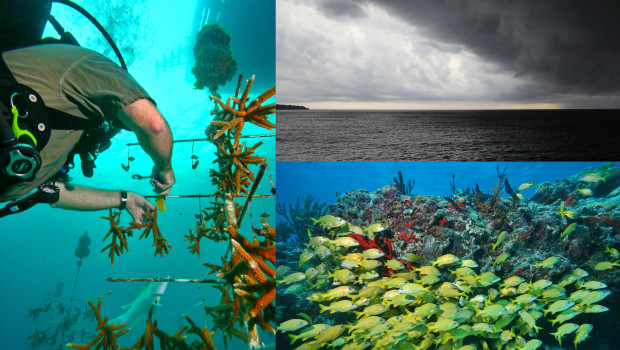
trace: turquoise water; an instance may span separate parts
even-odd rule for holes
[[[227,243],[216,244],[204,239],[201,245],[201,258],[189,254],[183,236],[196,227],[195,214],[200,213],[199,200],[169,198],[166,203],[167,213],[159,213],[159,227],[173,248],[168,256],[153,258],[154,249],[150,240],[138,240],[138,235],[128,239],[129,251],[116,259],[112,267],[106,252],[99,252],[107,243],[101,242],[110,225],[98,216],[107,215],[108,211],[88,212],[66,211],[39,205],[23,213],[0,219],[0,271],[3,281],[0,292],[0,338],[4,349],[28,349],[28,336],[35,332],[50,329],[49,336],[62,319],[55,308],[58,302],[68,303],[76,280],[78,258],[73,254],[80,235],[87,231],[91,239],[90,255],[84,259],[76,286],[73,306],[84,311],[87,300],[95,301],[103,295],[102,313],[115,317],[125,311],[119,307],[132,300],[143,283],[109,283],[105,278],[146,277],[201,278],[208,271],[200,262],[219,264],[227,247]],[[161,66],[164,59],[185,46],[191,31],[196,1],[186,0],[171,2],[159,1],[138,1],[127,7],[134,16],[129,23],[114,23],[116,32],[123,34],[117,43],[125,52],[134,51],[129,71],[148,91],[169,123],[175,140],[203,138],[212,105],[207,99],[207,91],[193,89],[194,78],[188,73],[187,56],[182,55],[179,61],[164,70]],[[238,72],[248,78],[255,73],[256,79],[250,95],[251,99],[275,84],[275,1],[205,1],[212,10],[209,23],[218,23],[227,29],[232,38],[231,45],[239,68],[232,81],[218,90],[223,97],[234,94]],[[98,156],[94,177],[83,178],[78,165],[70,174],[78,184],[107,189],[125,189],[145,194],[153,194],[147,180],[132,180],[132,174],[149,175],[153,161],[137,146],[130,147],[130,155],[135,158],[127,172],[121,168],[121,162],[127,164],[128,150],[126,144],[137,141],[134,134],[124,131],[113,139],[112,147]],[[200,326],[212,327],[211,319],[206,317],[198,303],[204,298],[209,306],[215,306],[220,299],[220,292],[206,284],[170,283],[155,314],[160,329],[172,334],[187,324],[181,314],[187,314]],[[212,194],[215,190],[207,174],[214,156],[215,148],[210,142],[176,143],[173,149],[173,165],[177,182],[172,191],[172,195]],[[83,28],[81,17],[63,5],[55,4],[51,13],[86,47],[100,51],[108,50],[102,41],[94,39],[95,29]],[[246,216],[241,234],[252,239],[250,218],[255,226],[260,227],[259,215],[265,211],[273,213],[274,198],[255,199],[251,206],[252,216]],[[257,154],[268,159],[272,179],[275,183],[275,136],[248,140],[250,146],[261,140],[266,142],[257,149]],[[118,4],[131,4],[135,2],[79,1],[81,5],[92,12],[107,28],[104,14]],[[75,331],[75,338],[65,337],[64,342],[82,342],[80,333],[84,327],[89,335],[94,333],[94,323],[81,320],[68,334]],[[28,310],[43,306],[53,300],[53,311],[40,315],[35,323],[28,317]],[[136,329],[120,338],[122,345],[134,344],[142,332]],[[274,133],[246,123],[243,135]],[[266,174],[257,194],[269,194],[271,186]],[[51,298],[59,282],[65,284],[59,298]],[[224,348],[220,331],[214,337],[216,347]],[[229,344],[229,348],[242,348],[243,344],[234,338]],[[192,169],[192,153],[200,157],[197,169]],[[126,212],[121,215],[121,225],[127,225],[131,218]],[[273,342],[272,336],[262,333],[261,340],[267,343]],[[221,8],[220,20],[216,21],[215,8]],[[59,336],[57,345],[41,347],[57,349],[61,340]],[[266,219],[274,227],[275,215]],[[202,199],[202,207],[206,206],[210,199]]]

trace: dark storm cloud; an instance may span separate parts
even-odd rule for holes
[[[326,15],[329,16],[337,16],[362,17],[366,17],[366,12],[364,8],[364,4],[365,0],[318,0],[318,9]]]
[[[567,0],[410,0],[350,0],[345,3],[352,6],[347,12],[332,1],[325,0],[319,3],[319,8],[325,13],[334,16],[363,16],[365,6],[373,4],[417,27],[430,37],[440,41],[464,45],[479,56],[497,64],[517,76],[531,78],[547,87],[550,93],[600,95],[612,95],[620,91],[620,4],[618,0],[599,1]]]

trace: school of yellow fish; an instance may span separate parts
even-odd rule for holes
[[[567,339],[577,345],[584,341],[592,330],[592,325],[573,323],[579,314],[606,312],[608,308],[598,303],[612,293],[604,283],[587,279],[589,272],[577,268],[556,283],[548,280],[527,281],[518,276],[501,279],[492,272],[477,271],[478,265],[474,260],[463,260],[451,254],[443,255],[429,265],[418,266],[421,259],[414,254],[406,254],[405,259],[414,262],[412,270],[407,269],[399,260],[387,260],[379,249],[361,250],[357,241],[348,237],[334,238],[356,227],[341,219],[328,215],[315,221],[334,234],[333,239],[321,236],[312,237],[300,257],[299,264],[309,266],[305,273],[299,272],[288,274],[288,266],[278,267],[278,288],[286,288],[285,294],[313,290],[308,300],[320,304],[320,313],[348,313],[351,321],[345,324],[313,324],[313,319],[301,312],[302,316],[279,323],[278,332],[288,332],[292,345],[298,350],[314,350],[326,346],[348,350],[372,348],[377,349],[505,349],[535,350],[543,344],[537,336],[543,322],[550,322],[555,330],[552,334],[560,344]],[[559,261],[555,256],[538,263],[536,268],[551,268]],[[381,276],[378,271],[383,264],[391,269],[390,277]]]

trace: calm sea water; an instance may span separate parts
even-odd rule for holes
[[[203,239],[200,258],[189,253],[183,236],[196,227],[196,214],[209,205],[210,199],[169,198],[166,202],[167,212],[158,214],[158,226],[173,248],[167,256],[153,258],[152,241],[138,239],[139,234],[128,239],[129,252],[116,257],[112,267],[106,251],[100,252],[111,240],[102,241],[110,226],[99,216],[107,216],[108,211],[80,212],[56,209],[40,204],[22,213],[0,219],[0,273],[2,280],[0,291],[0,349],[29,349],[35,332],[44,332],[44,342],[37,349],[61,349],[68,342],[87,343],[95,332],[95,323],[85,318],[88,299],[96,302],[102,296],[102,313],[114,318],[126,311],[120,307],[135,299],[144,283],[109,283],[106,278],[149,277],[202,278],[208,271],[200,262],[219,264],[228,247],[226,242],[216,243]],[[116,1],[111,3],[91,0],[76,1],[93,14],[112,33],[123,33],[116,41],[129,64],[129,71],[153,98],[170,125],[175,140],[203,138],[213,105],[208,100],[208,92],[194,89],[194,78],[186,64],[187,56],[170,61],[170,57],[183,51],[190,33],[197,3],[211,4],[209,23],[218,23],[229,31],[234,56],[238,63],[238,71],[230,83],[220,87],[219,92],[224,98],[234,94],[239,72],[247,78],[256,73],[256,79],[250,93],[251,99],[275,84],[275,1],[259,2],[244,0],[214,5],[207,1],[187,0],[175,1],[173,6],[164,1]],[[148,181],[132,180],[132,174],[149,175],[154,164],[138,145],[129,149],[125,144],[136,142],[135,134],[123,131],[112,140],[112,146],[98,157],[93,178],[83,178],[79,163],[70,173],[76,184],[107,189],[125,189],[147,195],[154,194]],[[214,328],[212,318],[206,316],[201,301],[207,306],[217,306],[221,292],[207,284],[170,283],[153,317],[164,332],[173,334],[187,324],[182,315],[187,314],[201,327]],[[215,188],[208,177],[216,147],[208,142],[188,142],[174,144],[172,163],[177,181],[171,195],[214,194]],[[54,4],[51,14],[86,47],[105,54],[107,47],[103,40],[93,40],[100,35],[68,6]],[[259,214],[275,205],[273,197],[253,201],[243,223],[242,234],[252,238],[252,226],[261,227]],[[275,137],[247,140],[250,147],[261,140],[266,142],[256,150],[256,154],[268,158],[271,175],[275,178]],[[90,254],[83,261],[78,275],[78,258],[73,254],[84,231],[91,237]],[[125,347],[134,344],[145,328],[142,321],[135,329],[120,338],[119,343]],[[69,314],[61,312],[63,306],[70,306],[71,319],[81,311],[75,322],[62,333],[62,322]],[[268,134],[266,130],[247,123],[242,134]],[[52,307],[34,320],[29,316],[29,310],[44,308],[49,302]],[[266,175],[257,193],[270,194],[269,180]],[[236,338],[228,341],[228,349],[242,349],[246,346]],[[136,13],[140,20],[124,22],[119,13]],[[225,347],[219,330],[213,338],[218,349]],[[125,211],[121,216],[121,225],[126,227],[131,219]],[[273,343],[273,336],[261,332],[261,341]],[[127,172],[120,167],[128,162],[128,155],[135,158]],[[130,10],[113,12],[117,4],[125,4]],[[199,157],[199,166],[192,170],[192,154]],[[275,226],[275,214],[266,219]],[[55,35],[53,29],[49,28],[46,35]]]
[[[372,111],[350,110],[305,110],[301,111],[278,111],[277,161],[530,161],[545,160],[584,161],[620,159],[620,146],[617,140],[620,133],[620,110],[496,110],[474,111]]]

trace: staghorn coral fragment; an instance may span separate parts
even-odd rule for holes
[[[153,245],[156,249],[154,255],[155,257],[159,254],[162,258],[165,252],[167,255],[172,247],[163,236],[159,228],[157,221],[158,210],[156,207],[154,211],[149,210],[147,213],[149,220],[148,222],[139,224],[134,221],[130,221],[130,229],[144,229],[140,235],[139,239],[148,238],[149,233],[153,232]]]
[[[275,265],[276,261],[275,252],[276,254],[276,246],[274,242],[273,244],[268,240],[264,242],[268,245],[264,246],[257,241],[253,243],[238,233],[237,229],[233,226],[229,226],[224,230],[229,234],[231,238],[235,240],[248,252],[254,255],[257,255]]]
[[[113,213],[110,208],[110,216],[102,218],[110,222],[111,227],[107,234],[103,238],[104,242],[111,234],[112,238],[112,242],[104,247],[101,251],[109,250],[109,256],[113,265],[115,256],[123,255],[128,249],[127,236],[132,236],[135,229],[144,229],[138,239],[147,238],[152,231],[153,239],[153,247],[156,248],[154,256],[168,254],[172,246],[168,243],[166,238],[162,234],[157,223],[157,207],[155,210],[146,212],[149,218],[148,222],[138,224],[132,220],[129,227],[119,226],[120,212]]]
[[[233,246],[248,264],[252,270],[254,274],[258,279],[262,283],[266,283],[267,279],[266,277],[259,267],[258,263],[253,258],[250,254],[246,252],[236,240],[231,239],[231,243]]]
[[[96,308],[92,301],[88,301],[88,305],[90,306],[94,313],[97,323],[95,330],[99,332],[96,337],[86,344],[81,344],[69,343],[65,346],[76,349],[87,350],[94,346],[94,349],[116,349],[120,347],[115,343],[118,338],[128,332],[131,329],[125,328],[127,324],[115,325],[111,325],[107,324],[108,320],[108,316],[107,315],[102,319],[100,311],[101,309],[102,299],[100,296]]]
[[[214,101],[224,109],[224,111],[237,117],[230,122],[218,121],[212,121],[211,125],[219,125],[223,127],[215,134],[214,139],[218,139],[227,131],[234,127],[235,128],[234,147],[236,148],[239,144],[239,138],[245,122],[249,122],[266,129],[271,130],[277,126],[267,120],[267,116],[275,113],[275,104],[270,104],[262,107],[263,102],[275,95],[275,86],[267,90],[250,103],[246,108],[245,104],[251,87],[254,80],[254,75],[249,79],[241,98],[234,97],[230,97],[225,104],[216,96],[210,96]],[[236,103],[237,109],[230,105],[231,100]]]
[[[154,256],[155,258],[158,254],[162,257],[163,257],[165,252],[166,256],[169,252],[169,249],[172,249],[172,246],[167,242],[167,238],[163,237],[159,237],[161,238],[156,239],[153,245],[156,249]]]
[[[200,227],[199,225],[196,230],[196,231],[189,230],[189,235],[185,235],[183,240],[191,242],[189,247],[187,247],[191,254],[197,254],[198,257],[200,257],[200,239],[204,236],[199,229]],[[196,233],[196,235],[193,234]]]
[[[140,338],[131,349],[141,349],[154,350],[154,340],[153,335],[159,339],[161,348],[190,349],[190,347],[185,343],[186,337],[181,335],[187,330],[187,326],[180,329],[175,335],[171,336],[158,328],[157,325],[157,321],[152,321],[153,306],[151,306],[146,323],[145,333]]]
[[[274,299],[276,295],[276,287],[274,283],[273,286],[269,289],[256,301],[254,306],[250,309],[249,313],[255,318],[260,312],[263,309],[270,305]]]
[[[256,241],[252,243],[244,237],[240,235],[232,225],[225,230],[229,233],[231,243],[235,249],[229,261],[223,260],[224,264],[221,266],[205,263],[202,264],[217,272],[218,277],[223,278],[225,283],[213,286],[222,292],[222,302],[229,306],[220,310],[211,315],[219,321],[214,329],[222,329],[230,338],[235,323],[242,314],[245,321],[258,319],[263,320],[263,311],[272,307],[272,303],[275,296],[275,282],[273,278],[275,272],[273,268],[268,265],[261,256],[245,250],[244,244],[255,250],[261,248],[260,244]],[[258,325],[267,330],[274,329],[264,321],[252,321],[252,324],[248,324],[248,329],[252,329],[253,325]],[[229,290],[234,291],[233,297],[228,296]],[[221,319],[223,313],[227,313],[228,317]]]
[[[221,144],[216,144],[218,151],[216,154],[216,158],[212,163],[220,163],[221,168],[223,163],[225,168],[231,169],[230,171],[233,175],[234,179],[233,188],[235,194],[238,194],[241,188],[243,175],[248,176],[253,182],[254,180],[253,173],[248,169],[248,164],[260,164],[266,161],[266,158],[254,156],[252,155],[258,147],[265,142],[261,141],[251,147],[247,147],[244,142],[234,147],[230,142],[230,140],[227,140]]]
[[[111,266],[114,262],[114,257],[124,254],[125,251],[128,251],[127,235],[131,235],[131,228],[126,229],[122,226],[118,226],[120,219],[120,212],[113,213],[112,209],[109,209],[110,216],[106,217],[101,216],[101,218],[109,221],[111,226],[110,230],[107,233],[104,237],[102,241],[105,241],[112,234],[112,242],[104,247],[101,251],[109,250],[109,256],[111,260]]]
[[[188,331],[199,336],[205,346],[205,349],[212,350],[216,349],[212,339],[214,332],[209,332],[208,328],[205,325],[204,329],[200,329],[187,315],[183,315],[186,320],[190,323],[191,327]]]

